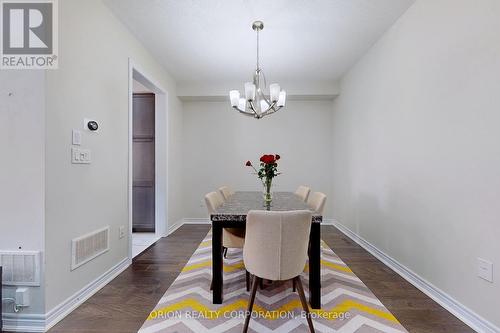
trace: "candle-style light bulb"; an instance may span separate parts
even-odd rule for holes
[[[255,85],[251,82],[247,82],[246,84],[245,82],[245,96],[247,101],[253,101],[255,98],[255,93],[256,89]]]
[[[276,102],[279,98],[280,92],[280,88],[279,84],[275,83],[274,83],[269,86],[270,88],[270,96],[271,102]]]
[[[239,91],[235,90],[231,90],[229,94],[230,96],[231,105],[232,107],[236,107],[238,105],[239,101],[240,95]]]
[[[277,102],[277,106],[280,107],[281,107],[285,106],[286,98],[286,90],[285,92],[284,90],[279,93],[279,97]]]
[[[246,109],[246,102],[245,98],[240,98],[238,102],[238,109],[242,111],[245,111]]]

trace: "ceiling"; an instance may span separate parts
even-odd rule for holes
[[[415,0],[140,0],[105,0],[106,4],[115,14],[167,69],[178,82],[196,83],[207,82],[230,82],[249,81],[255,68],[255,33],[250,27],[255,18],[264,21],[265,27],[261,34],[261,66],[269,82],[317,82],[338,80],[411,5]]]

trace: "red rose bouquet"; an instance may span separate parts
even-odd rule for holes
[[[260,168],[257,170],[250,161],[246,161],[246,166],[252,167],[261,181],[264,187],[265,191],[264,200],[265,198],[266,203],[270,203],[272,199],[271,193],[272,179],[280,174],[277,169],[278,165],[277,162],[280,158],[280,155],[276,154],[277,155],[265,155],[261,156],[260,161]]]

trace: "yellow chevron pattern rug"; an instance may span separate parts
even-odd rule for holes
[[[211,276],[211,233],[209,232],[174,282],[166,292],[140,329],[139,333],[193,332],[197,333],[208,332],[241,332],[250,293],[246,292],[245,273],[241,250],[229,250],[227,257],[224,261],[224,304],[212,305],[212,294],[210,290]],[[377,333],[381,332],[396,333],[407,332],[397,320],[337,255],[322,241],[321,275],[322,289],[322,310],[312,310],[313,323],[317,332],[340,333]],[[292,282],[267,282],[263,289],[258,289],[249,331],[254,332],[309,332],[298,294],[292,291]],[[308,277],[306,265],[302,279],[307,297],[308,289]]]

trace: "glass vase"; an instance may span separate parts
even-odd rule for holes
[[[264,203],[266,206],[270,206],[272,201],[272,194],[271,190],[272,184],[272,178],[268,178],[270,179],[266,179],[264,183]]]

